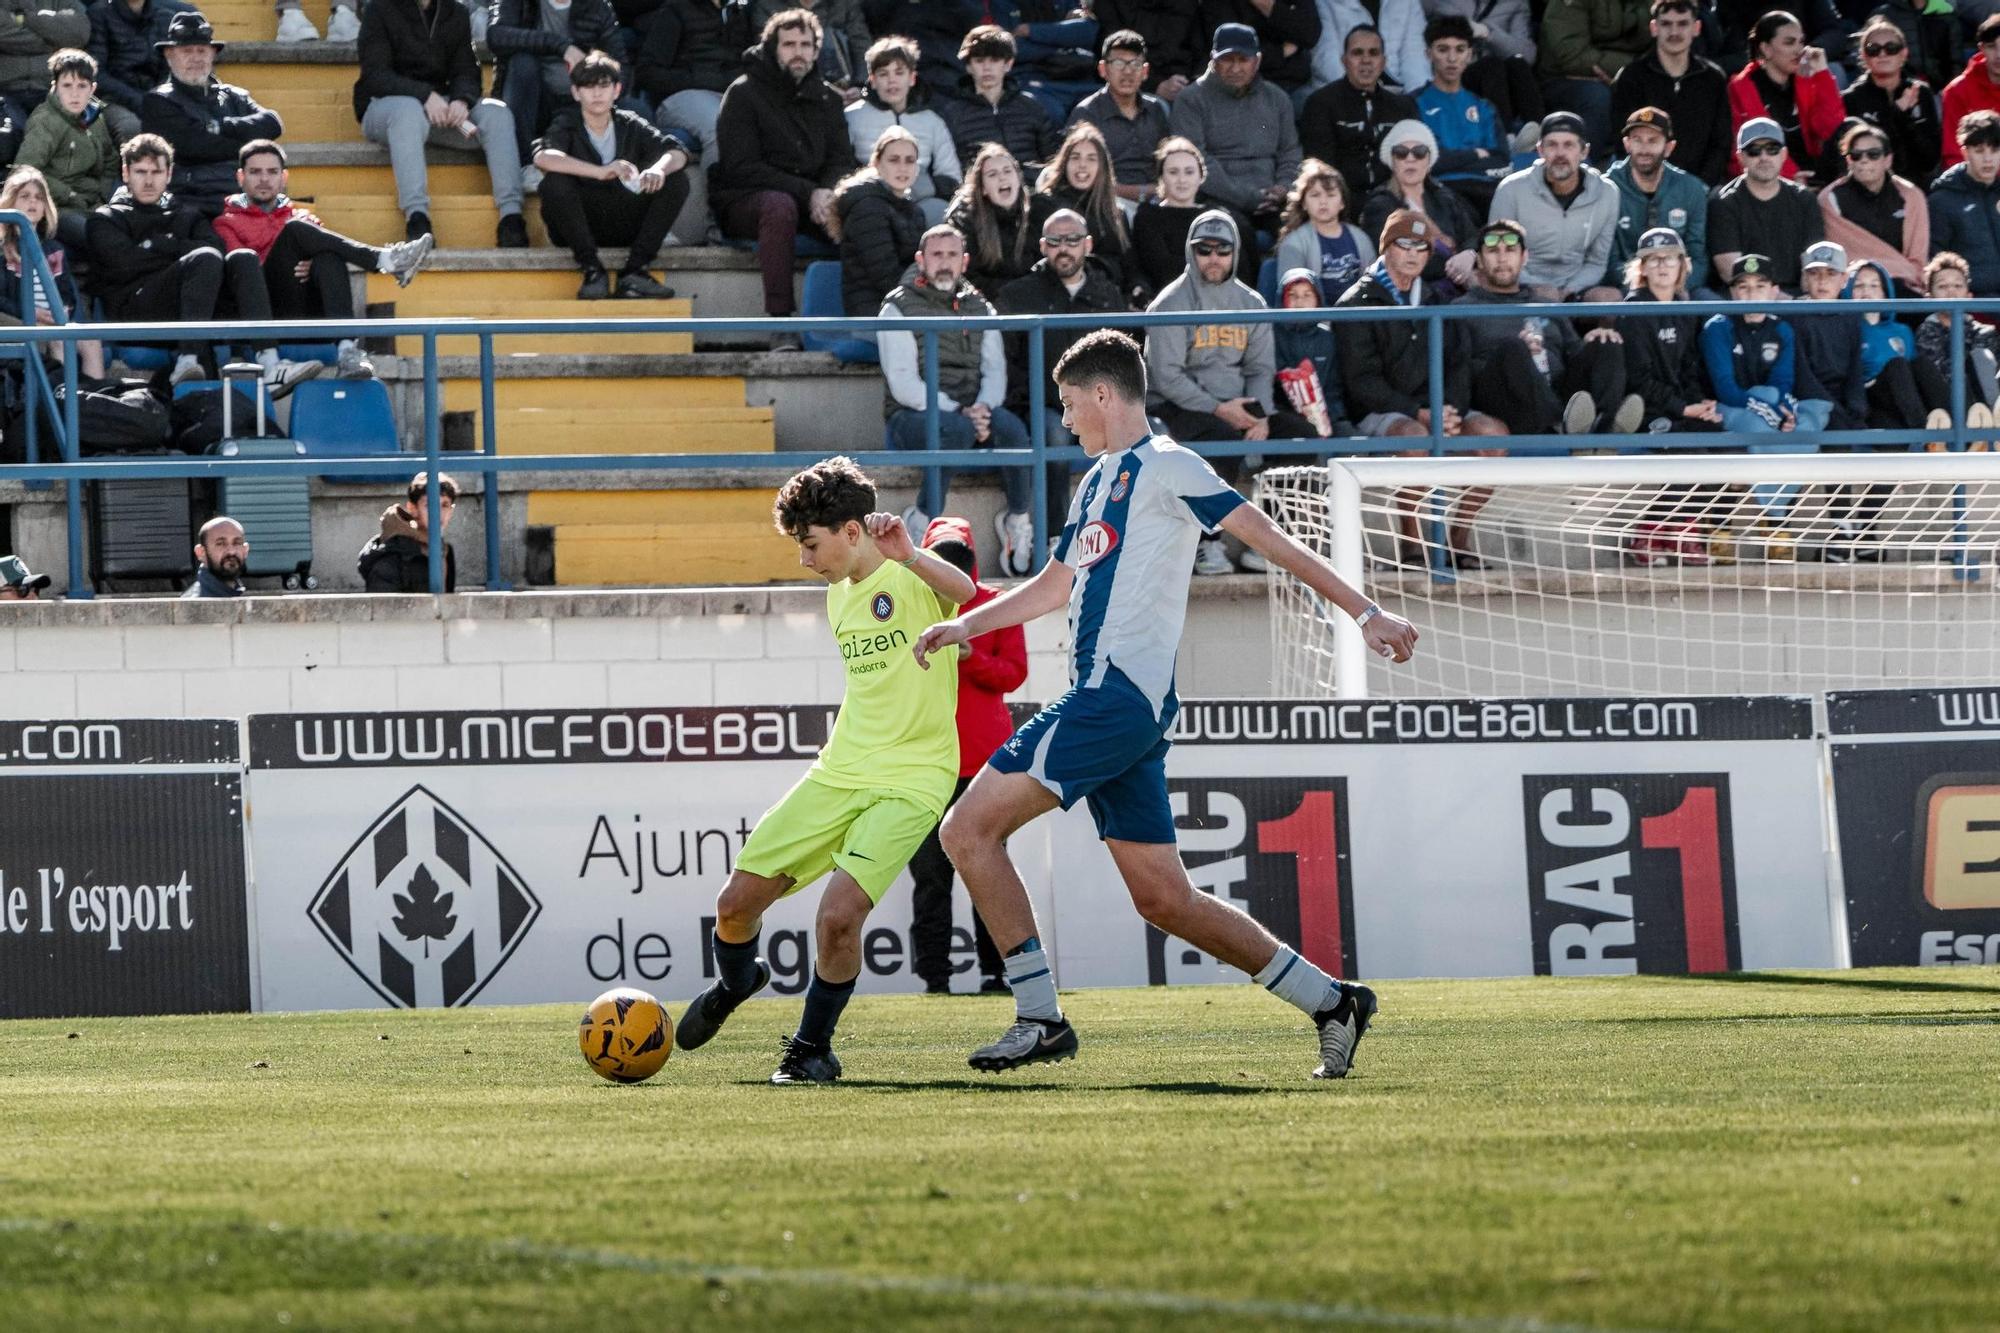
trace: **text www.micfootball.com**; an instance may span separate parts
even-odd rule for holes
[[[1697,705],[1686,701],[1458,701],[1422,702],[1360,701],[1312,703],[1198,702],[1184,704],[1171,735],[1175,741],[1308,743],[1327,742],[1568,740],[1581,739],[1695,738],[1701,733]]]

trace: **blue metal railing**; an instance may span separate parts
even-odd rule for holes
[[[1094,315],[967,317],[952,327],[1023,334],[1027,339],[1029,448],[943,450],[939,435],[937,320],[920,318],[513,320],[459,318],[180,324],[25,325],[0,331],[0,344],[62,342],[67,400],[59,435],[61,463],[43,463],[35,452],[31,410],[29,464],[0,467],[0,480],[66,484],[69,510],[69,596],[89,597],[83,566],[80,481],[148,477],[380,475],[385,461],[414,465],[420,456],[401,452],[349,458],[244,459],[213,456],[79,461],[76,446],[75,342],[86,337],[111,342],[324,342],[344,338],[419,337],[423,380],[422,469],[435,478],[444,464],[483,476],[488,587],[501,589],[498,478],[501,473],[724,469],[788,471],[798,468],[804,454],[498,455],[493,337],[519,335],[838,333],[850,329],[911,332],[922,338],[927,420],[924,451],[846,450],[865,467],[921,466],[929,483],[945,468],[1031,467],[1036,565],[1047,548],[1047,463],[1083,459],[1081,449],[1048,443],[1046,333],[1055,329],[1144,328],[1216,322],[1219,311],[1124,313],[1109,321]],[[1324,457],[1424,450],[1437,457],[1504,444],[1511,453],[1562,454],[1587,446],[1623,452],[1913,447],[1910,431],[1861,430],[1780,435],[1724,432],[1628,437],[1549,435],[1456,438],[1443,433],[1445,323],[1468,319],[1634,319],[1743,313],[1738,302],[1706,301],[1670,304],[1476,305],[1225,312],[1231,323],[1423,322],[1428,340],[1430,429],[1427,437],[1201,442],[1193,446],[1206,456]],[[1765,309],[1775,314],[1944,313],[1950,316],[1952,451],[2000,437],[2000,431],[1968,431],[1965,424],[1964,319],[1972,314],[2000,315],[2000,300],[1950,301],[1778,302]],[[481,449],[471,457],[442,455],[440,337],[477,338],[482,412]],[[443,591],[443,543],[430,545],[430,590]],[[431,531],[440,530],[440,496],[434,485],[427,498]],[[28,353],[29,378],[47,388],[39,356]],[[37,245],[36,272],[55,290]],[[53,393],[44,393],[44,405],[54,418]],[[1439,567],[1432,576],[1448,581],[1451,572]],[[0,223],[24,218],[0,212]]]

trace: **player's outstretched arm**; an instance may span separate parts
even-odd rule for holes
[[[927,666],[927,657],[932,653],[966,642],[979,635],[1030,621],[1065,605],[1069,597],[1074,575],[1071,566],[1051,559],[1036,576],[963,616],[931,626],[912,647],[918,664]]]
[[[1383,610],[1345,580],[1333,566],[1300,543],[1254,504],[1241,504],[1222,520],[1221,527],[1274,564],[1290,573],[1357,621],[1369,649],[1400,663],[1413,657],[1419,634],[1409,621]]]
[[[884,557],[907,566],[932,590],[955,605],[962,606],[976,594],[976,585],[968,575],[932,552],[916,546],[901,517],[887,512],[877,512],[867,515],[864,525]]]

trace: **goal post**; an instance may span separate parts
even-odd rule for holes
[[[1480,458],[1352,458],[1261,473],[1257,500],[1277,522],[1386,607],[1412,618],[1424,637],[1416,661],[1399,667],[1371,657],[1350,620],[1280,569],[1268,575],[1275,692],[1284,697],[1381,698],[1622,694],[1731,694],[1948,684],[1991,678],[2000,665],[2000,584],[1993,561],[2000,542],[2000,454],[1980,452]]]

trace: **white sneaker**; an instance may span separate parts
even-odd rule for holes
[[[1033,544],[1033,526],[1031,516],[1025,512],[1000,512],[995,516],[995,527],[999,542],[999,562],[1001,575],[1009,577],[1025,577],[1031,572]]]
[[[1234,573],[1235,569],[1227,554],[1225,543],[1220,538],[1201,540],[1198,546],[1194,569],[1196,575],[1209,576],[1224,575]]]
[[[1246,546],[1236,562],[1239,569],[1249,573],[1266,573],[1271,568],[1268,561],[1260,552]]]
[[[188,381],[201,379],[204,372],[199,358],[191,354],[183,354],[178,357],[170,374],[170,386],[177,386]]]
[[[913,543],[920,546],[931,519],[919,506],[913,503],[902,512],[901,517]]]
[[[434,234],[428,232],[415,239],[392,244],[384,248],[378,264],[378,272],[395,277],[399,287],[407,287],[429,256],[435,243]]]
[[[1581,435],[1589,433],[1597,417],[1597,407],[1593,398],[1588,392],[1579,391],[1571,396],[1563,410],[1561,419],[1562,433],[1569,435]]]
[[[288,395],[301,383],[319,376],[325,369],[324,363],[318,360],[294,361],[281,360],[265,367],[263,376],[269,398],[274,402]]]
[[[330,42],[350,43],[358,41],[360,29],[358,16],[355,9],[351,7],[336,5],[332,11],[326,33],[326,40]]]
[[[276,33],[277,43],[293,44],[320,40],[320,32],[300,8],[294,7],[283,10],[280,15]]]

